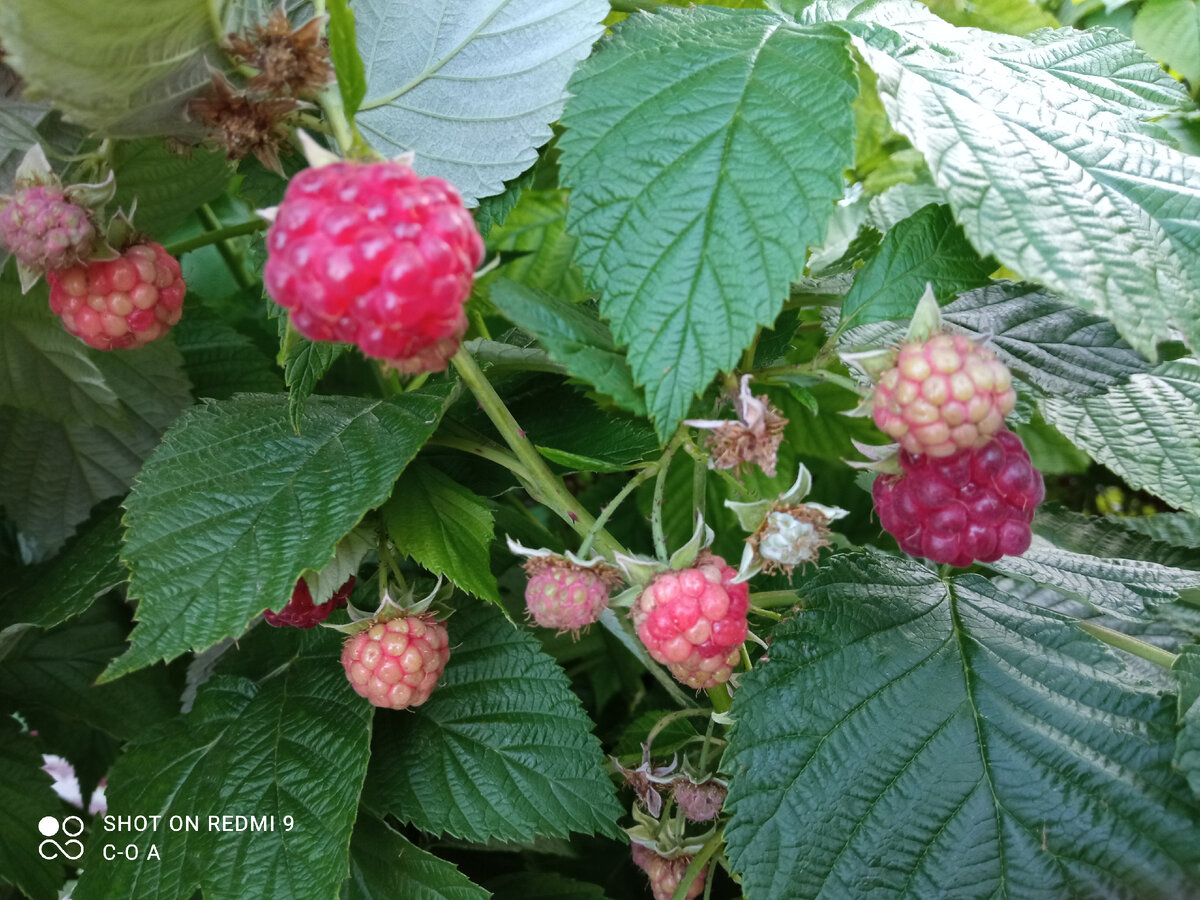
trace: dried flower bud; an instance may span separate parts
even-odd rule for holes
[[[278,158],[278,148],[287,135],[281,121],[299,107],[299,102],[289,98],[258,100],[235,88],[222,73],[212,71],[212,86],[206,95],[189,102],[189,113],[205,125],[211,138],[226,151],[229,159],[236,160],[252,153],[269,169],[282,175],[283,171]]]
[[[732,421],[716,420],[685,420],[684,425],[712,430],[707,443],[712,459],[711,468],[740,470],[742,464],[757,464],[767,476],[775,476],[778,450],[788,421],[770,404],[767,395],[751,395],[749,388],[751,375],[744,375],[734,404],[738,418]]]
[[[284,9],[281,5],[271,15],[265,25],[257,25],[248,36],[230,35],[228,39],[228,53],[260,73],[247,83],[248,89],[276,96],[289,93],[295,96],[313,96],[332,80],[334,73],[327,46],[320,33],[323,17],[313,18],[293,31]]]

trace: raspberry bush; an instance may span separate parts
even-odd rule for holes
[[[1133,0],[1116,11],[1091,3],[723,2],[702,5],[610,0],[290,4],[159,0],[151,22],[135,0],[4,0],[0,8],[0,689],[0,895],[43,900],[391,897],[779,900],[872,896],[1189,897],[1200,895],[1200,306],[1200,165],[1191,0]]]

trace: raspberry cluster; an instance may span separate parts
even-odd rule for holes
[[[669,859],[642,845],[633,842],[632,847],[632,856],[635,864],[647,874],[655,900],[670,900],[693,857],[682,856]],[[692,883],[685,895],[686,900],[693,900],[703,891],[707,875],[706,865]]]
[[[268,257],[263,278],[268,292],[276,302],[290,310],[294,327],[311,340],[349,342],[402,373],[441,371],[457,350],[467,326],[464,305],[471,288],[474,270],[483,259],[483,243],[455,188],[439,178],[419,178],[409,167],[395,162],[365,163],[338,162],[302,171],[291,180],[267,237]]]
[[[68,200],[62,188],[46,185],[33,185],[17,190],[0,211],[0,240],[21,263],[37,271],[61,269],[80,261],[88,255],[96,232],[87,210]]]
[[[97,260],[47,272],[50,305],[69,332],[99,350],[135,349],[160,338],[180,319],[186,289],[179,262],[158,243],[149,242],[130,247],[114,260]]]
[[[1004,429],[983,447],[963,450],[942,458],[900,450],[899,459],[904,475],[878,476],[873,485],[874,504],[883,528],[895,537],[904,553],[959,567],[969,566],[974,561],[991,562],[1005,555],[1021,555],[1031,544],[1031,523],[1035,509],[1044,497],[1044,483],[1018,436]]]
[[[1010,372],[991,350],[974,345],[966,336],[941,333],[923,342],[907,343],[900,348],[896,365],[883,374],[875,389],[873,415],[876,425],[910,453],[943,457],[964,449],[981,447],[1003,428],[1004,419],[1016,404]]]
[[[355,585],[355,577],[351,576],[334,594],[328,601],[319,605],[314,604],[311,592],[306,581],[302,578],[297,582],[292,595],[285,607],[277,613],[270,610],[264,611],[264,618],[268,625],[276,627],[292,627],[304,629],[312,628],[326,619],[336,609],[346,605]]]
[[[639,637],[654,659],[666,665],[674,677],[682,683],[697,689],[714,687],[728,680],[740,656],[739,648],[747,636],[748,585],[732,583],[738,573],[721,558],[707,552],[698,557],[693,567],[659,574],[641,593],[633,605],[631,615]]]
[[[447,628],[431,615],[421,614],[374,622],[367,630],[349,637],[344,644],[341,660],[352,688],[373,705],[397,710],[419,706],[427,701],[444,669],[450,655]]]

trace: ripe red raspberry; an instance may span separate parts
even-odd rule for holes
[[[463,306],[470,292],[474,270],[483,258],[484,245],[455,188],[439,178],[420,178],[407,166],[393,162],[367,164],[340,162],[300,171],[290,183],[267,236],[268,257],[263,278],[270,297],[289,310],[296,329],[312,340],[349,342],[402,373],[441,371],[456,351],[468,325]]]
[[[186,289],[179,264],[160,244],[150,242],[129,247],[118,259],[77,264],[68,268],[47,273],[50,306],[62,319],[67,330],[99,350],[135,349],[160,338],[180,319]]]
[[[681,856],[670,859],[665,858],[655,851],[634,842],[631,846],[633,861],[648,875],[655,900],[670,900],[692,860],[692,856]],[[705,865],[700,871],[685,894],[686,900],[693,900],[703,891],[709,866]]]
[[[631,613],[638,635],[654,659],[667,665],[675,679],[696,689],[709,688],[727,682],[740,656],[739,648],[747,636],[748,585],[731,583],[738,573],[721,558],[706,552],[697,558],[694,567],[660,574],[645,588],[634,603]]]
[[[290,600],[280,612],[264,611],[264,619],[270,626],[281,627],[289,626],[304,629],[312,628],[327,618],[336,609],[346,604],[353,590],[356,578],[352,575],[327,602],[319,605],[314,604],[307,582],[302,578],[298,580]]]
[[[348,638],[344,645],[341,660],[352,688],[374,705],[394,709],[417,707],[427,701],[443,671],[450,654],[446,626],[427,613],[374,622],[369,628]]]
[[[95,234],[95,229],[87,210],[69,201],[61,187],[34,185],[15,191],[11,198],[0,210],[0,240],[22,264],[34,270],[41,271],[65,268],[87,257]]]
[[[946,457],[959,450],[984,446],[1003,426],[1004,419],[1016,403],[1010,372],[991,350],[976,346],[964,335],[938,334],[924,342],[904,344],[900,349],[895,367],[884,373],[875,389],[873,414],[876,425],[910,453]]]
[[[915,456],[901,449],[899,457],[904,476],[879,476],[873,486],[874,503],[884,529],[893,535],[905,553],[964,568],[974,561],[991,562],[1005,555],[1021,555],[1031,544],[1031,523],[1036,506],[1044,499],[1044,483],[1018,436],[1005,429],[982,448],[964,450],[947,457]]]

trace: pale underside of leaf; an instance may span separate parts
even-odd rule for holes
[[[1200,515],[1200,365],[1190,360],[1180,360],[1163,364],[1151,372],[1132,375],[1128,383],[1112,388],[1105,394],[1073,400],[1054,397],[1042,399],[1039,404],[1044,418],[1077,446],[1121,476],[1133,487],[1151,492],[1181,510]]]
[[[416,153],[415,168],[423,175],[436,175],[453,183],[472,207],[479,198],[502,192],[506,181],[519,175],[537,159],[536,149],[553,135],[550,126],[561,115],[569,76],[603,30],[601,23],[609,8],[605,0],[421,0],[400,5],[379,0],[355,3],[358,46],[365,66],[368,92],[357,117],[358,125],[377,149],[391,156],[408,150]]]
[[[1081,39],[1073,31],[1040,31],[1031,39],[990,37],[968,29],[953,29],[916,5],[899,0],[881,0],[856,7],[821,4],[812,16],[846,14],[858,48],[879,77],[879,93],[894,128],[908,136],[922,153],[972,242],[1030,280],[1038,280],[1082,308],[1112,319],[1128,342],[1152,359],[1157,345],[1178,329],[1193,347],[1200,344],[1200,161],[1162,142],[1162,130],[1143,121],[1183,101],[1178,89],[1131,44],[1108,33]]]

